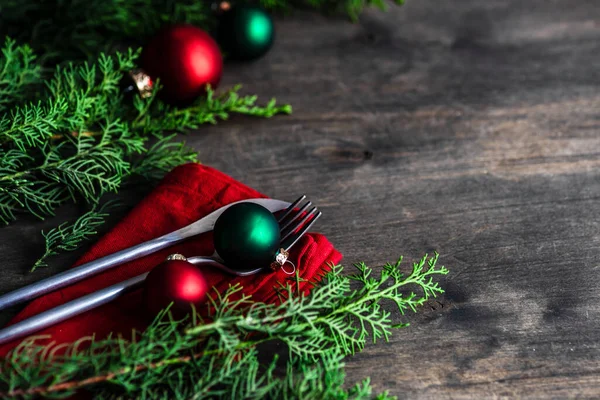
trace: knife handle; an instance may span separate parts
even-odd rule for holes
[[[150,254],[179,242],[186,238],[172,232],[168,234],[95,260],[70,269],[8,293],[4,295],[0,296],[0,310],[7,308],[25,301],[33,299],[42,295],[69,285],[96,274],[115,267],[122,264]]]
[[[40,330],[61,322],[104,304],[108,303],[124,294],[141,287],[148,273],[144,273],[133,278],[123,281],[111,286],[81,297],[59,306],[53,308],[0,330],[0,345],[34,333]]]

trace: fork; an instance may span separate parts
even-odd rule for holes
[[[141,287],[148,273],[144,273],[116,284],[81,297],[36,315],[0,330],[0,345],[31,334],[107,303],[123,295]],[[304,235],[322,214],[315,206],[307,211],[312,204],[309,200],[297,210],[294,209],[307,197],[303,196],[288,207],[278,219],[281,235],[281,246],[286,252]],[[216,259],[217,257],[196,256],[187,258],[187,261],[196,265],[211,266],[236,276],[247,276],[261,272],[264,268],[245,271],[237,271],[229,268],[224,264]]]
[[[290,205],[277,220],[280,228],[280,240],[281,246],[286,252],[294,245],[322,214],[314,205],[311,209],[312,202],[308,201],[301,206],[300,205],[306,198],[305,194]],[[238,271],[228,268],[216,251],[210,257],[202,256],[188,257],[187,261],[195,265],[208,264],[230,274],[240,276],[246,276],[256,274],[265,268],[258,268],[253,270],[243,271]],[[300,228],[301,235],[293,234]],[[294,209],[300,207],[298,210]]]

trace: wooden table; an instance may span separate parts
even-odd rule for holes
[[[345,255],[346,265],[363,260],[374,266],[404,255],[411,261],[436,249],[451,273],[442,283],[448,293],[407,318],[413,326],[395,334],[390,342],[371,345],[361,354],[347,360],[348,383],[370,376],[377,391],[388,390],[402,398],[600,397],[600,307],[600,200],[600,6],[593,0],[454,0],[409,0],[407,6],[383,13],[370,9],[358,24],[301,13],[279,20],[277,44],[267,57],[253,64],[227,67],[226,83],[244,82],[246,91],[293,104],[294,115],[265,120],[238,117],[217,126],[204,127],[186,138],[200,152],[201,160],[274,197],[288,200],[303,191],[325,212],[318,226]],[[28,219],[0,230],[3,273],[1,293],[65,269],[79,254],[69,254],[54,260],[53,267],[28,275],[24,273],[41,249],[40,229],[57,224],[58,219],[42,223]],[[131,207],[144,195],[133,190],[125,201]],[[66,207],[58,218],[73,217],[77,210]],[[15,310],[1,314],[4,322]]]

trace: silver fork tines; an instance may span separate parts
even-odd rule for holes
[[[306,199],[306,195],[302,195],[296,200],[292,203],[286,208],[278,219],[278,223],[281,225],[282,221],[286,219],[303,200]]]
[[[317,208],[314,207],[309,210],[310,211],[304,212],[305,210],[299,211],[297,215],[300,219],[297,223],[292,226],[288,225],[288,227],[282,230],[281,235],[282,233],[281,241],[284,242],[298,229],[313,218],[318,212]]]
[[[312,210],[308,212],[298,225],[301,228],[296,232],[294,234],[294,230],[291,231],[282,238],[283,247],[287,250],[293,246],[312,226],[316,221],[322,214],[321,211],[317,211],[314,207]]]
[[[321,215],[321,212],[318,211],[316,207],[312,207],[309,211],[305,211],[312,206],[312,202],[307,200],[303,205],[302,202],[306,200],[306,196],[302,195],[286,209],[283,215],[278,220],[280,227],[281,239],[281,247],[285,249],[286,251],[295,244],[298,239],[304,234]]]
[[[286,216],[286,218],[281,218],[279,222],[281,229],[281,231],[283,231],[287,228],[311,206],[313,204],[309,201],[306,202],[306,203],[295,212],[291,213]]]
[[[315,206],[307,212],[304,210],[313,204],[309,201],[303,205],[301,204],[307,197],[303,195],[289,206],[278,219],[280,226],[280,247],[287,251],[301,238],[321,215]],[[188,257],[187,261],[193,264],[207,266],[219,269],[232,275],[241,276],[246,276],[253,275],[265,270],[269,266],[247,270],[235,270],[228,267],[215,252],[212,257],[202,256]],[[296,209],[299,205],[300,209]]]

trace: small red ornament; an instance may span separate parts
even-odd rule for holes
[[[166,101],[173,104],[183,104],[188,103],[204,93],[208,84],[214,89],[220,81],[223,68],[223,60],[218,46],[208,33],[194,26],[185,24],[178,24],[164,27],[152,38],[144,48],[141,57],[141,67],[153,79],[159,79],[162,86],[161,97]]]
[[[151,270],[146,279],[144,285],[144,302],[148,311],[153,317],[173,302],[173,305],[170,310],[177,317],[183,316],[191,311],[191,303],[198,309],[205,301],[207,296],[208,286],[203,274],[197,267],[186,261],[184,256],[178,255],[173,255],[166,261]]]

